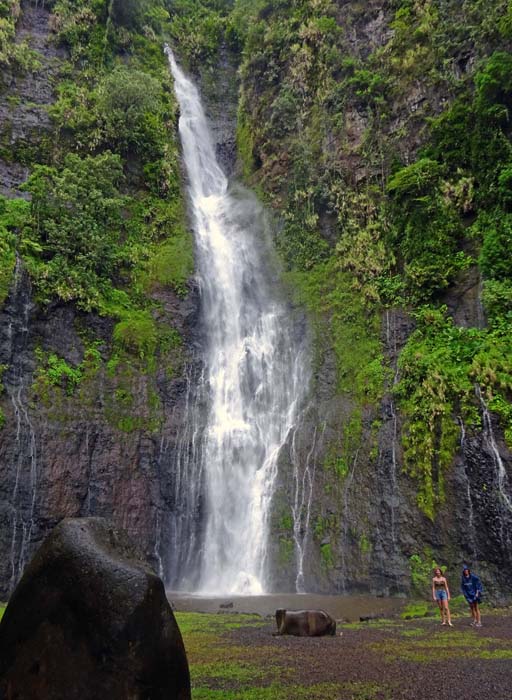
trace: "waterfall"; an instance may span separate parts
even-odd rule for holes
[[[475,392],[481,406],[483,422],[483,434],[491,453],[495,465],[497,485],[501,500],[506,509],[512,514],[512,498],[507,494],[506,487],[508,483],[508,476],[496,442],[490,414],[486,403],[483,397],[480,386],[476,385]]]
[[[294,497],[292,506],[293,526],[293,535],[296,560],[296,574],[295,587],[297,593],[305,593],[304,563],[308,538],[310,531],[314,484],[316,468],[317,428],[315,427],[312,440],[305,459],[304,465],[302,465],[301,452],[298,445],[298,437],[303,427],[299,422],[294,429],[291,442],[290,453],[293,470]],[[322,436],[325,431],[325,422],[322,431]]]
[[[469,540],[468,543],[470,555],[473,560],[476,560],[477,556],[476,534],[474,513],[474,509],[472,492],[470,476],[469,475],[465,453],[466,447],[466,428],[463,420],[461,416],[458,416],[458,422],[461,429],[460,448],[464,469],[464,476],[467,506],[468,508],[468,515],[467,528],[469,536]]]
[[[398,357],[399,353],[397,347],[395,320],[394,320],[392,333],[393,341],[391,341],[390,314],[389,310],[386,310],[386,329],[387,347],[392,350],[392,356],[393,360],[392,365],[394,371],[393,376],[392,385],[389,398],[389,406],[392,422],[390,483],[392,492],[391,505],[391,515],[390,532],[393,549],[393,553],[398,552],[397,532],[396,519],[400,501],[400,497],[397,473],[398,469],[397,456],[398,434],[398,418],[393,395],[393,391],[399,382]]]
[[[268,590],[270,514],[280,452],[292,433],[310,380],[303,341],[299,338],[286,305],[279,299],[276,269],[266,231],[264,213],[254,196],[239,185],[230,185],[218,163],[199,94],[178,66],[170,49],[166,48],[180,109],[179,129],[187,175],[192,223],[195,235],[204,340],[202,359],[203,371],[191,396],[189,416],[175,474],[175,504],[180,513],[173,521],[175,545],[186,550],[181,556],[180,587],[191,585],[198,592],[212,594],[257,594]]]
[[[10,319],[7,330],[7,369],[4,376],[4,386],[11,403],[16,423],[15,448],[11,471],[13,484],[10,499],[10,518],[11,540],[9,561],[10,567],[10,590],[15,587],[25,567],[34,535],[38,479],[38,455],[36,435],[30,414],[28,403],[28,390],[30,386],[26,384],[28,372],[26,354],[29,338],[29,324],[32,305],[29,282],[19,257],[17,255],[13,283],[8,304]]]

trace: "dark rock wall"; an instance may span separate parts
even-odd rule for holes
[[[4,70],[2,77],[2,87],[0,103],[0,144],[3,150],[22,152],[25,148],[31,149],[45,147],[42,143],[50,125],[50,120],[47,109],[53,103],[53,81],[64,53],[48,41],[49,27],[49,12],[44,7],[44,3],[32,3],[27,1],[22,4],[22,12],[18,22],[16,43],[26,42],[37,58],[38,67],[22,74],[12,69]],[[28,175],[28,168],[25,163],[3,158],[0,152],[0,194],[7,196],[23,196],[18,189]]]
[[[492,416],[478,435],[461,430],[461,443],[446,481],[446,500],[433,522],[420,513],[416,503],[416,486],[404,472],[401,448],[401,420],[391,388],[398,379],[397,359],[414,325],[406,314],[389,310],[382,319],[382,343],[393,373],[380,407],[363,407],[361,444],[342,465],[329,455],[355,410],[354,401],[336,390],[336,363],[333,353],[326,350],[315,370],[311,396],[296,431],[282,453],[272,519],[271,562],[273,589],[336,592],[362,591],[385,595],[411,591],[410,556],[429,551],[457,577],[457,566],[466,558],[482,572],[487,586],[497,597],[509,595],[507,570],[511,564],[512,511],[500,492],[500,469],[512,476],[512,459]],[[121,430],[106,417],[116,382],[103,371],[86,384],[80,397],[54,396],[44,402],[34,394],[35,349],[52,349],[71,363],[82,362],[84,349],[78,328],[92,330],[104,343],[100,350],[105,356],[112,330],[110,320],[80,313],[69,305],[55,305],[44,311],[33,303],[27,274],[18,266],[15,281],[0,317],[0,364],[6,365],[2,403],[7,422],[0,435],[0,598],[8,596],[37,545],[63,517],[104,515],[129,532],[165,579],[175,582],[180,559],[174,553],[173,519],[180,518],[174,470],[177,453],[192,450],[185,429],[187,406],[200,367],[197,350],[200,344],[199,292],[192,287],[185,301],[164,289],[157,291],[162,318],[174,322],[186,344],[180,374],[171,378],[159,367],[154,380],[158,396],[157,429]],[[59,61],[47,40],[46,10],[27,6],[22,28],[44,58],[42,70],[24,84],[12,76],[8,90],[22,98],[8,117],[12,126],[9,139],[29,138],[32,127],[45,130],[45,109],[22,106],[24,98],[42,105],[52,101],[46,61]],[[219,157],[228,174],[235,171],[235,128],[237,93],[234,58],[223,52],[219,70],[205,69],[199,78],[216,139]],[[440,92],[425,92],[419,84],[403,103],[395,105],[396,118],[391,127],[411,135],[403,140],[404,161],[412,160],[421,140],[421,131],[415,128],[417,116],[427,105],[430,112],[438,112],[448,97]],[[479,299],[479,277],[471,270],[464,274],[445,302],[458,324],[479,326],[485,322]],[[372,2],[351,35],[355,53],[386,42],[388,19],[381,3]],[[28,173],[22,164],[0,162],[0,189],[13,196]],[[133,413],[150,418],[148,376],[139,376]],[[346,118],[353,123],[350,143],[354,152],[366,128],[365,115],[356,110]],[[354,178],[365,177],[363,164],[353,161]],[[302,554],[302,578],[296,574]],[[348,3],[339,2],[340,13]],[[33,90],[38,99],[26,97]]]
[[[168,378],[164,367],[158,369],[155,378],[141,374],[136,380],[132,413],[158,422],[158,429],[120,430],[115,424],[116,416],[109,416],[109,400],[116,389],[116,382],[103,371],[86,382],[78,395],[54,394],[43,400],[34,393],[35,351],[50,349],[71,363],[83,360],[83,347],[75,326],[79,323],[104,338],[106,350],[111,333],[111,320],[78,313],[72,306],[55,306],[43,311],[32,303],[27,274],[21,270],[0,317],[0,364],[5,364],[3,407],[6,419],[0,440],[0,549],[3,553],[0,568],[0,596],[5,598],[18,579],[34,550],[50,530],[64,517],[99,515],[110,518],[130,533],[159,571],[164,567],[157,542],[165,542],[173,498],[172,462],[184,415],[187,384],[185,377]],[[169,295],[169,323],[178,324],[183,335],[191,343],[197,308],[197,296],[192,290],[186,303]],[[148,392],[153,389],[154,381],[159,399],[159,408],[153,411],[148,407]]]
[[[458,594],[461,564],[466,561],[482,574],[490,598],[497,601],[509,600],[511,595],[508,573],[512,558],[512,512],[509,489],[500,492],[500,468],[497,460],[502,460],[502,474],[512,474],[512,459],[495,418],[481,410],[483,431],[469,434],[462,424],[460,443],[445,482],[445,500],[432,521],[421,512],[417,504],[417,484],[404,472],[401,442],[401,419],[392,394],[392,384],[399,379],[398,370],[378,410],[368,408],[362,413],[363,434],[358,448],[350,461],[337,472],[330,457],[330,449],[351,417],[354,407],[350,399],[336,394],[334,363],[328,354],[316,373],[310,406],[305,410],[302,421],[281,457],[279,481],[274,500],[271,555],[274,590],[296,590],[299,544],[302,549],[304,574],[301,584],[304,590],[327,593],[361,592],[378,595],[411,594],[411,556],[421,556],[427,576],[429,564],[434,559],[447,568],[454,595]],[[388,311],[384,316],[382,337],[386,354],[394,368],[399,353],[414,325],[404,312]],[[297,485],[301,507],[299,527],[294,528],[290,515],[297,500]]]
[[[175,327],[184,339],[174,376],[169,376],[165,367],[158,367],[154,374],[133,372],[130,380],[134,403],[129,412],[144,427],[120,430],[118,407],[113,399],[120,380],[109,376],[104,365],[109,358],[113,320],[81,312],[73,306],[60,303],[43,308],[34,302],[28,275],[19,261],[10,293],[0,313],[0,364],[5,366],[1,404],[6,420],[0,436],[0,598],[6,600],[38,545],[62,518],[95,515],[104,516],[128,531],[160,574],[169,568],[166,558],[170,517],[174,507],[173,461],[182,426],[188,381],[185,369],[191,357],[197,323],[198,293],[192,281],[185,300],[167,288],[156,289],[152,295],[160,305],[158,321]],[[20,196],[19,185],[26,179],[29,169],[11,158],[28,146],[41,149],[49,133],[48,105],[53,101],[52,81],[63,55],[51,44],[48,25],[49,13],[44,4],[25,2],[16,40],[26,40],[38,56],[42,67],[26,75],[6,74],[0,104],[2,139],[11,156],[9,162],[0,160],[0,191],[6,196]],[[37,352],[53,352],[75,367],[84,359],[84,336],[99,339],[102,369],[81,383],[80,391],[68,396],[65,390],[44,392],[36,386]]]

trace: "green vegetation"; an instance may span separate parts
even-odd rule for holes
[[[359,37],[366,20],[360,3],[345,4],[342,24],[336,4],[329,0],[267,3],[236,0],[228,24],[242,49],[241,90],[237,139],[247,179],[262,191],[269,204],[278,210],[284,223],[276,239],[296,299],[310,310],[317,328],[318,363],[324,353],[335,351],[339,391],[355,399],[351,418],[343,417],[340,433],[351,422],[352,448],[334,444],[325,465],[347,464],[365,434],[363,424],[368,411],[373,411],[391,383],[381,347],[380,321],[384,308],[400,307],[414,315],[417,326],[399,360],[401,381],[395,391],[404,421],[403,440],[406,470],[418,484],[418,506],[432,519],[445,496],[444,482],[459,443],[461,419],[469,430],[479,429],[477,386],[482,387],[486,403],[499,415],[509,443],[512,436],[509,338],[512,330],[512,208],[512,146],[508,115],[512,105],[510,8],[505,0],[419,3],[397,0],[384,20],[393,30],[363,58],[350,37]],[[487,328],[457,327],[444,306],[445,299],[468,280],[483,278],[483,300],[489,323]],[[470,64],[460,59],[462,54],[474,57]],[[375,450],[369,450],[368,459],[376,459]]]
[[[232,614],[177,613],[176,618],[183,636],[191,672],[193,697],[205,700],[225,699],[232,700],[296,700],[324,700],[331,697],[338,697],[343,700],[374,700],[391,697],[386,686],[372,682],[365,683],[356,681],[337,682],[329,681],[304,685],[296,683],[297,661],[290,657],[289,652],[278,642],[272,641],[269,623],[256,616]],[[268,637],[244,639],[239,637],[238,632],[256,632],[262,627]]]
[[[279,546],[278,555],[280,564],[284,566],[288,565],[292,562],[294,557],[295,547],[293,539],[289,536],[281,536],[279,539]]]
[[[502,322],[485,329],[456,327],[443,308],[426,307],[416,313],[417,328],[409,339],[400,359],[402,378],[396,389],[401,407],[408,419],[404,435],[406,469],[419,480],[418,502],[426,514],[433,518],[435,505],[444,499],[444,473],[450,466],[460,438],[460,427],[455,416],[460,416],[469,427],[480,426],[475,386],[485,387],[484,395],[490,407],[501,416],[507,442],[512,445],[512,428],[509,398],[512,387],[512,374],[510,337],[507,324]]]
[[[122,208],[126,201],[118,191],[122,174],[122,165],[119,156],[108,153],[97,156],[81,158],[73,154],[67,155],[60,170],[46,166],[36,166],[26,185],[26,189],[31,195],[32,230],[28,234],[36,253],[27,257],[27,264],[43,303],[48,303],[55,295],[65,301],[73,301],[86,310],[99,307],[112,278],[118,276],[125,257],[121,248]]]
[[[0,304],[6,299],[17,259],[23,261],[41,305],[63,303],[111,319],[112,335],[101,348],[88,338],[82,363],[72,366],[49,348],[40,354],[35,379],[36,394],[58,404],[72,397],[94,404],[93,374],[110,383],[105,415],[121,430],[156,429],[160,421],[155,373],[164,364],[168,378],[180,371],[183,351],[178,331],[171,327],[159,300],[162,286],[183,297],[193,268],[193,250],[185,219],[176,136],[177,107],[161,45],[164,37],[179,48],[180,58],[190,70],[208,72],[226,46],[241,56],[237,143],[245,178],[278,214],[276,241],[292,300],[307,309],[314,329],[315,373],[333,365],[339,410],[323,462],[326,495],[338,500],[357,462],[377,463],[381,398],[391,393],[399,410],[405,472],[415,482],[418,508],[433,521],[446,498],[446,478],[460,443],[461,425],[470,433],[481,429],[482,401],[498,416],[507,442],[512,447],[512,70],[512,13],[509,0],[392,0],[379,16],[361,2],[337,3],[330,0],[146,0],[140,1],[54,0],[51,23],[55,41],[69,52],[56,82],[56,101],[50,110],[53,132],[36,143],[11,144],[8,126],[2,129],[2,157],[29,165],[32,173],[26,186],[32,201],[0,199]],[[0,64],[11,70],[26,66],[26,50],[12,41],[20,2],[0,0]],[[415,322],[394,372],[384,353],[382,319],[391,308]],[[314,512],[316,546],[325,570],[336,567],[335,535],[340,523],[320,510]],[[411,556],[412,586],[419,591],[430,576],[431,554]],[[471,290],[470,307],[483,303],[483,312],[460,325],[453,310]],[[289,522],[282,520],[279,549],[283,564],[294,557]],[[360,529],[352,533],[362,558],[371,555],[371,536]],[[147,381],[142,407],[137,380],[143,375]],[[98,354],[93,362],[87,353],[92,346]]]
[[[392,697],[387,694],[383,695],[383,687],[377,684],[354,682],[349,684],[335,683],[325,683],[303,686],[294,686],[284,687],[277,685],[266,687],[227,692],[223,690],[198,689],[193,695],[198,700],[301,700],[324,700],[330,697],[346,698],[352,700],[374,700]]]
[[[383,653],[387,662],[392,664],[397,658],[413,662],[434,664],[442,660],[462,658],[487,660],[496,659],[512,659],[512,652],[506,639],[487,637],[478,637],[471,632],[456,630],[451,630],[449,635],[443,634],[432,637],[428,635],[426,628],[421,635],[408,636],[405,640],[394,640],[392,651],[386,650],[385,643],[377,643],[372,646],[372,650]]]
[[[72,396],[83,380],[93,378],[100,369],[102,360],[101,355],[97,347],[94,345],[85,349],[83,361],[76,367],[71,366],[68,362],[54,353],[46,354],[40,349],[36,349],[36,357],[38,364],[34,381],[34,391],[46,404],[50,403],[51,388],[57,388],[68,396]]]
[[[16,24],[21,13],[21,4],[20,0],[0,0],[0,68],[4,69],[8,67],[23,71],[28,70],[33,70],[38,66],[38,62],[34,52],[30,51],[26,42],[15,43],[14,39],[16,30]]]
[[[49,347],[39,350],[34,381],[34,399],[40,399],[57,420],[66,420],[71,396],[91,411],[99,396],[95,383],[107,382],[105,418],[122,430],[155,430],[162,420],[155,374],[158,367],[165,367],[168,378],[182,370],[182,339],[158,300],[163,287],[184,298],[193,269],[193,243],[187,227],[181,185],[176,127],[177,111],[169,70],[162,49],[162,27],[169,22],[169,14],[161,0],[139,2],[55,0],[50,21],[54,42],[66,48],[70,60],[61,62],[55,87],[56,99],[50,110],[52,134],[27,145],[22,154],[19,143],[5,145],[5,158],[30,166],[31,174],[24,188],[30,196],[30,201],[0,199],[0,304],[4,301],[10,286],[17,256],[29,273],[37,302],[44,306],[70,302],[80,311],[113,318],[111,340],[85,338],[82,362],[72,366]],[[4,20],[13,23],[19,9],[17,1],[0,4],[0,63]],[[11,9],[7,18],[3,5]]]
[[[434,558],[430,550],[426,550],[421,557],[419,554],[412,555],[409,559],[411,574],[411,587],[413,592],[423,596],[426,591],[430,591],[432,584],[431,582],[434,570],[438,565]]]
[[[320,545],[320,553],[322,566],[327,570],[331,569],[334,565],[334,558],[332,549],[332,545],[329,543],[325,543]]]
[[[418,603],[411,603],[407,605],[401,614],[401,619],[408,620],[426,617],[432,613],[432,606],[424,602],[420,602]],[[423,593],[428,590],[428,581],[427,588],[423,588]],[[405,636],[415,636],[411,635],[410,631],[407,631],[409,634]]]
[[[352,285],[351,277],[332,260],[327,263],[319,263],[308,271],[288,272],[287,279],[294,292],[296,300],[304,305],[312,314],[312,322],[317,325],[317,343],[324,343],[320,350],[325,352],[329,348],[334,348],[337,364],[338,390],[348,395],[361,405],[374,402],[381,398],[386,371],[383,362],[382,349],[379,341],[380,319],[371,309],[367,309],[359,293]]]
[[[440,628],[438,618],[420,620],[384,619],[340,625],[341,636],[318,639],[305,650],[299,639],[271,637],[276,624],[255,616],[230,614],[175,613],[182,633],[191,671],[193,697],[208,700],[227,698],[231,700],[292,700],[296,698],[324,700],[335,697],[341,700],[388,700],[401,694],[407,681],[403,673],[403,661],[420,662],[418,682],[432,671],[426,665],[444,663],[450,672],[456,669],[462,660],[471,659],[478,663],[482,673],[490,672],[492,660],[510,660],[511,654],[505,628],[496,628],[495,636],[468,628],[467,609],[463,621],[455,616],[453,629]],[[354,658],[367,658],[366,682],[358,681],[360,667],[351,663]],[[423,607],[437,614],[437,607],[432,603]],[[348,659],[347,663],[335,663],[342,657]],[[325,675],[318,683],[318,669]],[[309,673],[310,668],[317,669],[317,675]],[[290,655],[290,644],[296,652]]]
[[[227,27],[227,16],[232,3],[228,0],[164,0],[170,15],[169,33],[173,41],[179,48],[180,58],[186,61],[189,69],[195,70],[208,64],[217,56],[221,43],[225,40]],[[231,42],[236,41],[236,37],[232,37]]]
[[[25,200],[19,199],[10,200],[0,195],[0,306],[3,305],[8,293],[11,283],[16,261],[16,236],[21,233],[22,229],[28,218],[29,205]]]

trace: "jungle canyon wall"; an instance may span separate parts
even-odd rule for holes
[[[242,47],[238,142],[248,180],[262,189],[268,203],[279,211],[283,224],[277,240],[297,303],[305,304],[318,331],[317,382],[311,414],[284,468],[275,514],[276,562],[293,562],[299,530],[306,539],[306,587],[386,592],[424,587],[433,561],[447,563],[452,572],[467,558],[482,570],[491,587],[510,595],[501,567],[511,561],[510,398],[510,262],[507,191],[510,138],[509,126],[510,9],[506,2],[315,2],[235,3],[230,30]],[[309,538],[293,507],[293,479],[298,463],[301,479],[314,475]],[[280,586],[291,582],[291,572],[277,579]]]
[[[175,493],[175,461],[187,399],[201,369],[194,358],[202,340],[180,181],[174,97],[161,48],[160,32],[167,36],[190,71],[199,75],[225,168],[234,167],[232,120],[224,117],[223,94],[237,95],[232,65],[240,63],[237,131],[238,171],[275,213],[277,244],[293,306],[307,310],[315,338],[314,387],[299,423],[281,454],[270,538],[274,590],[422,592],[433,561],[449,565],[453,577],[463,559],[476,564],[496,597],[509,595],[506,571],[511,562],[511,373],[510,135],[512,18],[507,2],[454,2],[296,0],[168,3],[122,3],[62,2],[25,3],[17,23],[18,2],[0,3],[14,42],[2,41],[2,199],[0,204],[3,386],[0,442],[2,595],[6,595],[26,559],[49,528],[65,515],[108,515],[128,529],[157,568],[173,579],[172,521],[181,517]],[[196,514],[199,534],[204,513]]]
[[[0,204],[2,273],[0,289],[2,305],[0,358],[3,374],[0,452],[1,485],[0,545],[2,552],[0,597],[6,598],[31,554],[53,526],[65,516],[104,515],[129,531],[161,574],[169,567],[170,514],[175,508],[172,464],[194,365],[187,362],[193,345],[198,293],[190,279],[193,270],[192,243],[186,225],[175,130],[176,109],[161,40],[156,38],[161,16],[146,17],[142,29],[138,3],[119,18],[116,14],[117,3],[17,3],[3,2],[2,16],[6,17],[17,21],[15,52],[7,53],[9,42],[2,44],[2,122],[0,171],[4,196]]]

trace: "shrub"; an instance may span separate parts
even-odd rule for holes
[[[411,587],[413,592],[422,596],[430,595],[431,585],[431,580],[433,575],[433,571],[438,565],[431,552],[427,550],[422,555],[414,554],[409,557],[410,570],[411,574]]]
[[[158,332],[156,324],[150,313],[146,311],[128,311],[123,314],[122,320],[117,323],[114,329],[114,341],[124,350],[137,356],[141,359],[149,359],[153,357],[157,348],[158,338]]]
[[[20,234],[29,217],[30,206],[28,202],[22,199],[10,199],[0,196],[0,306],[2,305],[8,293],[11,282],[16,260],[16,253],[17,235]]]
[[[483,242],[480,254],[479,263],[481,268],[485,275],[492,278],[504,281],[509,280],[512,276],[512,214],[507,214],[497,213],[496,216],[481,216],[479,222],[479,227],[483,235]]]
[[[89,309],[98,304],[99,297],[121,266],[118,249],[123,222],[122,210],[125,200],[118,189],[122,176],[121,162],[118,156],[107,153],[98,156],[82,158],[73,154],[68,155],[61,170],[45,166],[36,166],[26,185],[26,190],[32,194],[31,211],[31,236],[41,245],[43,253],[29,261],[38,291],[47,301],[55,295],[66,301],[75,300],[84,308]]]
[[[162,122],[158,118],[162,111],[160,82],[153,77],[144,72],[120,65],[103,79],[98,88],[98,111],[104,127],[106,141],[115,146],[123,153],[133,151],[143,156],[145,161],[155,160],[161,155],[165,142],[165,133]]]

